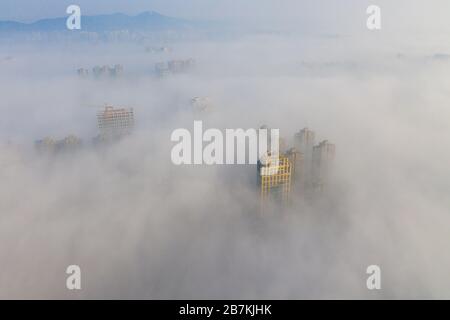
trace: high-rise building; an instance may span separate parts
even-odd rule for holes
[[[102,138],[119,137],[130,134],[134,126],[134,113],[132,108],[130,109],[121,108],[116,109],[111,106],[106,106],[105,109],[97,114],[98,124]]]
[[[258,132],[258,139],[260,149],[259,152],[259,157],[265,156],[265,152],[269,152],[273,155],[274,153],[281,154],[285,152],[286,147],[286,143],[284,139],[279,136],[279,130],[271,129],[265,123],[259,127]],[[263,144],[265,147],[264,149]]]
[[[335,145],[330,143],[326,139],[313,148],[313,186],[316,190],[323,191],[329,180],[331,172],[333,161],[335,158]]]
[[[192,59],[189,59],[185,60],[172,60],[168,62],[168,66],[169,70],[173,73],[179,73],[188,71],[189,69],[195,65],[195,61]]]
[[[195,60],[191,59],[186,59],[188,60],[173,60],[166,62],[162,62],[155,64],[155,70],[157,75],[161,77],[171,74],[185,73],[195,66]]]
[[[305,128],[295,134],[294,140],[295,142],[294,147],[303,155],[304,163],[304,174],[302,183],[304,184],[304,188],[309,189],[312,183],[312,167],[313,149],[315,142],[315,132],[307,128]]]
[[[272,205],[279,203],[286,204],[292,198],[300,197],[305,200],[313,200],[317,191],[323,191],[329,184],[331,176],[333,161],[335,157],[335,145],[330,143],[326,140],[322,141],[318,145],[314,145],[315,137],[315,133],[306,127],[296,134],[294,138],[296,147],[286,150],[282,145],[282,139],[279,140],[280,149],[278,153],[272,150],[261,156],[258,162],[258,185],[260,193],[261,203],[261,207],[264,211],[266,207],[277,208]],[[269,137],[268,141],[269,147],[273,142]],[[267,126],[262,126],[261,129],[267,129]]]
[[[259,160],[257,168],[258,172],[258,185],[260,190],[261,204],[263,208],[269,203],[286,204],[289,200],[291,188],[291,182],[292,166],[289,158],[283,155],[279,155],[273,156],[268,153]]]
[[[292,167],[291,171],[292,171],[291,177],[292,191],[296,194],[304,194],[304,187],[305,165],[304,155],[295,148],[291,148],[286,152],[286,156],[290,162]]]
[[[295,146],[300,153],[304,154],[305,158],[312,158],[313,146],[314,148],[315,140],[315,132],[307,128],[304,128],[299,132],[295,134]]]

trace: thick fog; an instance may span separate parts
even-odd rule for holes
[[[450,78],[450,47],[437,36],[417,38],[407,33],[395,36],[385,32],[355,35],[296,35],[268,34],[233,36],[226,40],[202,40],[155,44],[171,47],[168,53],[147,53],[143,43],[53,44],[26,43],[0,46],[0,265],[0,298],[171,298],[175,299],[224,298],[273,299],[296,298],[450,298],[450,196],[450,123]],[[255,165],[175,166],[170,159],[172,130],[183,127],[192,131],[194,120],[202,120],[205,128],[258,128],[262,123],[278,129],[290,146],[294,133],[306,126],[316,131],[318,140],[328,139],[336,145],[334,180],[327,192],[314,201],[303,201],[297,194],[288,209],[260,214]],[[98,134],[96,114],[105,103],[134,108],[136,127],[132,135],[104,149],[91,146],[91,139]],[[49,136],[60,139],[72,133],[83,139],[83,148],[74,154],[47,156],[36,153],[33,141]],[[154,64],[165,60],[194,58],[197,66],[188,73],[161,78],[153,76]],[[124,76],[113,80],[80,79],[75,70],[106,64],[123,64]],[[75,264],[82,268],[82,291],[66,290],[66,267]],[[375,264],[382,268],[382,290],[368,291],[366,268]],[[214,105],[212,112],[194,115],[189,102],[195,96],[208,96]]]

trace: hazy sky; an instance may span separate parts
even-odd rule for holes
[[[58,16],[65,15],[65,8],[71,4],[76,4],[82,7],[84,14],[95,14],[102,13],[123,12],[131,14],[149,10],[157,11],[161,13],[178,17],[211,19],[250,18],[265,18],[269,17],[272,19],[282,16],[283,18],[290,17],[299,17],[304,10],[310,12],[318,9],[328,11],[320,1],[302,0],[304,1],[292,0],[284,0],[280,1],[266,0],[261,0],[257,1],[251,0],[234,1],[218,0],[137,0],[130,1],[116,0],[79,0],[75,1],[71,0],[39,0],[35,1],[25,0],[4,0],[0,5],[0,19],[7,19],[32,20],[50,16]],[[329,1],[329,5],[335,9],[342,6],[342,4],[336,5],[333,1]],[[352,0],[346,2],[355,2]]]
[[[336,29],[338,31],[344,26],[348,28],[359,28],[365,26],[366,15],[365,11],[369,4],[376,4],[381,6],[385,27],[398,27],[409,30],[431,29],[435,31],[450,30],[449,23],[450,2],[446,0],[436,0],[432,1],[420,0],[398,0],[394,1],[380,0],[343,0],[339,1],[325,0],[244,0],[237,1],[217,0],[137,0],[130,1],[116,0],[3,0],[0,3],[0,20],[10,19],[24,21],[31,21],[47,17],[64,16],[66,7],[71,4],[76,4],[82,7],[82,13],[87,15],[103,13],[123,12],[133,14],[148,10],[153,10],[171,16],[187,18],[242,21],[267,25],[280,23],[294,27],[298,27],[314,25],[326,26],[330,30]]]

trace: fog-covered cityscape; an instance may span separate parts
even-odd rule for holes
[[[443,12],[450,12],[450,2],[340,0],[293,1],[245,0],[241,4],[215,0],[214,6],[206,0],[132,1],[79,1],[75,5],[65,1],[5,0],[0,6],[0,242],[0,299],[450,299],[450,256],[446,247],[450,239],[450,108],[450,22]],[[70,269],[82,273],[81,287],[70,287]],[[381,8],[378,16],[371,23],[371,4]],[[261,132],[276,132],[276,136],[269,135],[262,146]],[[381,278],[372,282],[371,270],[381,271]]]

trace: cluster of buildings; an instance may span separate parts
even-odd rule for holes
[[[64,152],[71,152],[79,150],[82,144],[82,140],[73,135],[70,135],[60,140],[56,140],[50,137],[47,137],[41,140],[35,142],[36,149],[39,153],[44,154],[52,154]]]
[[[92,68],[92,76],[97,79],[102,78],[115,78],[123,75],[124,69],[122,65],[117,64],[111,67],[106,65],[102,66],[96,66]],[[82,68],[81,68],[77,70],[78,76],[85,78],[89,77],[90,73],[88,69]]]
[[[292,195],[303,197],[308,197],[316,193],[321,193],[326,189],[330,181],[335,157],[335,145],[325,140],[316,144],[315,139],[315,132],[306,127],[294,135],[294,147],[286,150],[283,141],[280,141],[280,153],[272,156],[269,152],[258,161],[257,169],[258,173],[257,179],[261,200],[262,208],[272,203],[276,203],[287,204]]]
[[[280,150],[278,154],[272,154],[268,152],[259,159],[257,166],[257,180],[262,210],[270,205],[289,204],[291,197],[308,197],[326,190],[330,182],[335,156],[335,145],[326,140],[316,143],[316,135],[314,131],[304,128],[294,135],[294,146],[288,149],[283,139],[279,141]],[[132,108],[120,108],[106,105],[103,110],[97,112],[97,119],[99,135],[93,139],[94,145],[105,144],[114,142],[132,133],[134,126],[134,112]],[[78,150],[82,145],[82,141],[78,137],[71,135],[61,140],[55,140],[49,137],[34,142],[38,153],[52,154]],[[192,102],[201,106],[210,100],[197,97]]]
[[[176,74],[183,73],[189,71],[194,65],[195,67],[195,60],[191,59],[186,59],[188,60],[173,60],[166,62],[162,62],[155,64],[155,72],[156,72],[158,76],[163,77],[172,74]]]
[[[131,134],[134,127],[134,112],[132,108],[116,108],[112,106],[105,106],[104,110],[97,113],[97,119],[99,134],[93,140],[94,145],[105,144],[115,142],[128,135]],[[82,140],[74,135],[70,135],[61,140],[56,140],[50,137],[47,137],[34,143],[37,151],[42,154],[55,154],[70,151],[77,151],[82,145]]]

